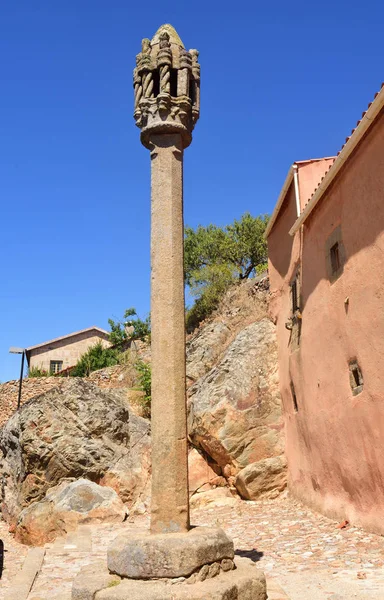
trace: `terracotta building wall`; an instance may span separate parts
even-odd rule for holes
[[[105,347],[111,345],[101,333],[96,330],[91,330],[76,335],[72,337],[57,341],[45,346],[30,351],[30,356],[29,367],[39,367],[49,372],[50,366],[50,361],[63,361],[63,370],[67,367],[75,365],[79,358],[87,351],[89,347],[101,341]]]
[[[300,260],[300,233],[296,234],[294,238],[289,235],[289,230],[294,223],[297,217],[296,201],[293,182],[289,189],[284,203],[268,239],[270,288],[271,292],[270,303],[270,311],[272,320],[276,322],[278,346],[280,389],[283,401],[283,412],[287,412],[286,402],[290,397],[289,354],[288,350],[291,334],[285,325],[291,314],[290,284]]]
[[[301,292],[302,314],[301,342],[298,350],[292,351],[282,326],[278,325],[280,370],[286,429],[286,446],[291,491],[308,504],[330,516],[351,521],[373,531],[384,533],[383,511],[384,505],[384,194],[384,121],[382,116],[368,134],[304,226]],[[338,235],[345,258],[342,274],[331,283],[327,248],[333,236]],[[351,390],[349,364],[356,360],[363,376],[363,390],[357,396]],[[283,290],[273,289],[273,293],[281,296],[280,305],[284,308],[289,292],[286,285]],[[272,269],[278,252],[276,239],[269,243]],[[294,384],[298,412],[294,407],[290,381]],[[285,319],[284,310],[277,313],[279,323]],[[287,232],[291,225],[287,217],[284,228]],[[296,256],[291,252],[290,264],[295,264]]]

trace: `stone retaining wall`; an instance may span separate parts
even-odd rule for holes
[[[98,387],[106,389],[125,389],[129,390],[129,399],[134,409],[143,392],[137,392],[129,388],[134,388],[137,384],[137,372],[133,365],[129,362],[124,365],[118,365],[98,370],[90,374],[89,378],[83,378],[95,383]],[[0,428],[10,418],[17,408],[19,384],[19,380],[12,380],[0,385]],[[22,390],[21,404],[23,404],[32,398],[42,394],[59,385],[64,379],[57,377],[41,377],[27,378],[23,379]],[[145,354],[141,347],[138,356]]]
[[[0,385],[0,427],[10,418],[17,408],[19,384],[19,380],[12,380]],[[21,404],[23,404],[32,398],[48,391],[54,387],[58,386],[62,380],[56,377],[45,377],[41,378],[27,378],[23,380],[22,391]]]

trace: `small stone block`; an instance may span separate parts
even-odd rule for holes
[[[230,559],[223,559],[221,562],[221,569],[225,572],[232,570],[234,568],[234,564],[232,560]]]
[[[134,579],[147,579],[187,577],[204,565],[220,561],[225,558],[233,559],[234,549],[232,540],[219,528],[196,527],[185,533],[171,533],[150,535],[136,534],[118,536],[110,545],[107,559],[109,571],[123,577]]]
[[[211,578],[215,577],[220,574],[220,564],[216,562],[212,564],[211,564],[209,568],[209,570],[208,577]]]
[[[209,565],[204,565],[201,569],[199,573],[198,578],[199,581],[203,581],[208,577],[209,573]]]
[[[115,575],[110,575],[107,570],[105,563],[96,563],[83,567],[73,582],[72,591],[72,600],[94,600],[96,592],[108,588],[114,587],[120,584],[121,580]]]

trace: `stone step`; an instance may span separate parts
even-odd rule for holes
[[[45,552],[45,548],[31,548],[28,552],[21,569],[17,574],[12,583],[10,588],[5,595],[4,600],[26,600],[32,587],[37,575],[41,568],[44,558]]]
[[[285,592],[281,586],[280,586],[276,580],[270,577],[266,577],[267,583],[268,600],[290,600],[289,596]]]

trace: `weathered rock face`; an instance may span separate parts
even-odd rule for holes
[[[100,480],[100,484],[108,486],[114,489],[122,500],[131,508],[139,498],[149,504],[150,488],[151,458],[151,447],[149,427],[148,421],[130,412],[129,428],[130,434],[129,452],[125,454],[112,465],[106,472]]]
[[[230,328],[224,323],[220,321],[206,324],[199,333],[188,341],[186,347],[186,367],[187,379],[191,382],[195,381],[213,367],[220,353],[220,349],[230,334]]]
[[[107,487],[103,487],[85,479],[81,479],[71,482],[65,481],[50,490],[42,501],[34,503],[22,511],[18,520],[15,535],[20,542],[29,545],[40,546],[52,541],[59,535],[63,535],[76,529],[78,525],[87,523],[114,522],[122,522],[126,517],[128,513],[127,509],[114,490]]]
[[[195,448],[189,450],[188,459],[189,489],[190,494],[207,491],[217,486],[221,486],[226,485],[226,480],[220,474],[221,470],[213,463],[211,466]],[[218,473],[214,471],[212,467],[217,469]]]
[[[44,498],[46,492],[65,478],[86,478],[93,481],[106,483],[107,472],[118,473],[123,467],[126,480],[119,486],[124,488],[123,497],[131,504],[140,496],[148,478],[148,466],[150,442],[148,421],[130,414],[124,391],[110,391],[102,390],[92,383],[76,378],[70,378],[62,381],[60,386],[28,402],[8,421],[0,432],[1,509],[3,518],[14,525],[20,512],[31,504]],[[145,474],[137,474],[139,468],[146,470]]]
[[[188,429],[191,442],[210,456],[221,468],[224,475],[233,483],[233,476],[252,463],[283,454],[284,446],[282,433],[283,423],[278,385],[276,337],[274,324],[265,316],[260,320],[252,323],[240,330],[222,354],[218,363],[189,388],[188,415]],[[264,492],[259,489],[257,495]],[[271,490],[267,485],[266,492]]]

